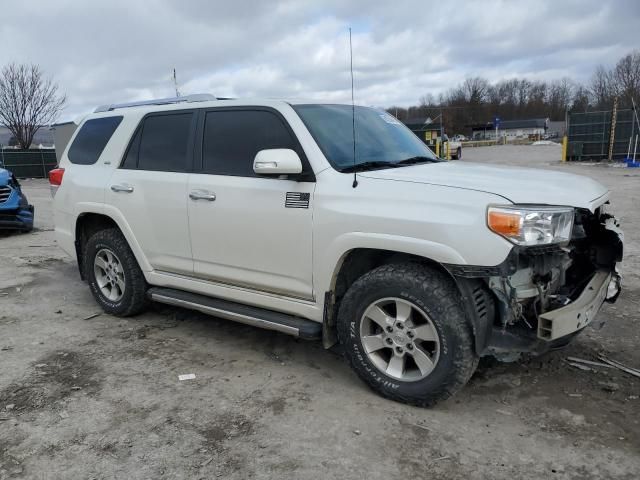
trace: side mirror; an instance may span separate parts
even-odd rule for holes
[[[258,152],[255,157],[253,164],[254,173],[261,175],[277,175],[298,174],[302,173],[302,162],[298,155],[294,150],[288,149],[266,149]]]

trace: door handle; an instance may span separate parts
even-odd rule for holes
[[[189,193],[190,200],[191,199],[195,201],[199,200],[214,201],[216,200],[216,195],[212,193],[205,191],[197,190],[195,190]]]
[[[133,193],[132,192],[134,191],[134,187],[127,185],[113,185],[110,187],[113,192]]]

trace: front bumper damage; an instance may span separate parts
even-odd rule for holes
[[[515,248],[503,264],[493,267],[453,267],[449,269],[456,279],[468,306],[468,315],[471,319],[476,339],[476,351],[481,355],[492,355],[503,360],[514,360],[523,353],[538,354],[565,346],[588,325],[602,327],[606,317],[596,317],[604,302],[615,302],[621,290],[621,278],[616,268],[623,255],[623,235],[616,220],[599,209],[594,213],[577,210],[571,243],[564,246]]]
[[[616,296],[620,289],[619,274],[605,271],[597,271],[590,282],[577,299],[565,306],[539,315],[537,334],[540,339],[550,341],[569,335],[580,330],[590,324],[595,318],[606,298],[612,286]]]
[[[33,227],[34,209],[32,205],[28,205],[23,207],[14,209],[4,209],[0,208],[0,230],[22,230],[24,231],[29,230]]]
[[[25,194],[22,191],[18,182],[15,178],[11,177],[9,184],[0,185],[0,230],[16,230],[27,231],[33,229],[34,215],[34,206],[30,205]]]

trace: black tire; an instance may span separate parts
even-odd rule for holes
[[[148,300],[146,296],[148,285],[134,255],[120,230],[116,228],[108,228],[97,232],[90,237],[83,247],[83,259],[84,273],[92,293],[96,301],[106,313],[117,316],[124,317],[138,314],[148,306]],[[109,300],[103,293],[98,285],[94,268],[94,263],[97,253],[105,249],[111,251],[116,255],[122,267],[125,287],[121,298],[116,301]]]
[[[426,408],[450,397],[467,383],[477,367],[478,358],[474,351],[472,331],[466,318],[459,291],[451,278],[436,270],[416,263],[383,265],[360,277],[348,290],[341,303],[338,316],[338,335],[347,359],[359,377],[375,391],[388,399]],[[400,298],[415,305],[427,314],[435,327],[440,343],[440,354],[433,370],[423,379],[412,381],[402,381],[389,376],[375,366],[365,351],[360,338],[360,323],[367,307],[378,300],[390,297]]]
[[[456,152],[455,160],[461,160],[462,158],[462,149],[459,147]]]

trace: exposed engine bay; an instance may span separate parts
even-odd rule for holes
[[[494,274],[480,279],[470,280],[467,271],[464,289],[476,305],[476,337],[480,333],[481,340],[478,346],[481,354],[490,354],[507,360],[522,352],[539,353],[568,344],[574,335],[592,322],[604,300],[614,302],[620,291],[620,277],[616,269],[617,262],[621,261],[623,252],[623,235],[615,218],[604,212],[604,205],[593,213],[588,210],[576,209],[570,242],[561,244],[527,247],[515,247],[507,259]],[[485,324],[481,325],[483,317]]]

